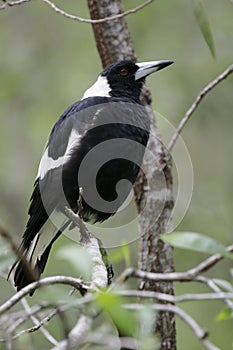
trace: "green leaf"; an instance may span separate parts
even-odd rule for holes
[[[216,320],[219,321],[230,319],[232,319],[233,318],[233,314],[231,308],[226,308],[224,309],[217,315]]]
[[[215,50],[214,40],[213,37],[209,23],[206,11],[202,0],[192,0],[193,2],[194,10],[194,14],[199,27],[204,38],[210,50],[213,57],[215,58],[216,55]]]
[[[109,315],[113,322],[122,334],[126,336],[135,336],[137,331],[137,323],[133,313],[128,310],[125,309],[121,306],[125,303],[124,302],[122,298],[116,295],[114,295],[110,293],[99,293],[96,299],[96,303]]]
[[[169,234],[164,234],[160,236],[163,241],[168,243],[175,247],[186,249],[199,252],[211,254],[220,254],[220,255],[228,258],[233,259],[233,254],[226,251],[225,247],[221,243],[210,237],[199,233],[191,232],[176,232]]]
[[[82,278],[86,280],[90,280],[91,279],[92,271],[93,266],[91,258],[88,252],[84,247],[80,247],[79,245],[75,244],[70,244],[72,245],[68,245],[61,248],[57,251],[57,256],[61,259],[63,259],[70,263],[74,270],[77,277],[78,275]]]

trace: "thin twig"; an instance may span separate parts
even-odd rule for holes
[[[218,254],[213,254],[213,255],[209,257],[203,261],[195,267],[189,270],[189,274],[194,275],[207,271],[209,269],[224,258],[222,255]],[[233,252],[233,244],[228,246],[226,248],[227,253],[228,252]]]
[[[11,1],[7,1],[1,0],[5,2],[0,6],[0,10],[2,10],[6,8],[7,6],[11,6],[20,5],[26,2],[30,2],[32,0],[21,0]]]
[[[203,276],[199,276],[199,281],[207,285],[210,289],[216,293],[221,293],[222,291],[216,284],[213,280]],[[224,301],[228,308],[230,308],[232,311],[233,314],[233,303],[232,298],[224,298]]]
[[[154,1],[155,0],[148,0],[146,1],[142,4],[134,8],[113,16],[105,17],[106,18],[96,20],[88,19],[70,14],[58,7],[52,2],[49,0],[40,0],[50,6],[55,12],[69,19],[85,23],[93,24],[106,22],[119,19],[128,15],[133,14],[139,11]],[[15,1],[5,1],[3,5],[0,6],[0,10],[4,10],[7,6],[11,6],[20,5],[26,2],[30,2],[32,0],[17,0]]]
[[[41,327],[49,322],[57,313],[57,308],[55,309],[41,320],[38,324],[34,326],[27,329],[26,332],[28,333],[32,333],[36,331],[41,328]]]
[[[166,311],[171,312],[175,314],[181,318],[191,329],[194,333],[196,337],[200,340],[205,347],[206,349],[211,350],[220,350],[220,349],[210,342],[207,338],[208,334],[207,331],[200,327],[200,325],[188,314],[177,306],[169,304],[154,304],[149,307],[157,311]],[[139,304],[125,304],[124,307],[128,309],[135,310],[140,310],[144,308],[144,306]]]
[[[203,88],[197,96],[195,100],[191,106],[187,111],[181,120],[180,123],[172,137],[172,138],[167,147],[168,153],[170,153],[174,146],[180,134],[183,129],[202,100],[206,95],[209,92],[222,81],[228,77],[233,71],[233,64],[231,64],[227,69],[216,78]]]
[[[35,325],[38,325],[40,322],[35,316],[31,314],[31,308],[29,304],[28,303],[24,297],[21,301],[21,303],[23,306],[25,310],[30,316],[29,316],[32,321]],[[42,326],[41,328],[40,326],[40,331],[48,341],[52,344],[56,346],[58,343],[58,341],[51,335],[49,331]]]
[[[109,288],[111,290],[119,284],[126,281],[129,277],[134,277],[151,280],[152,281],[178,281],[176,282],[183,281],[192,281],[196,280],[195,277],[211,268],[221,260],[224,258],[219,254],[214,254],[207,258],[200,263],[196,266],[184,272],[159,273],[155,273],[149,272],[144,271],[130,267],[123,271],[115,280]],[[233,245],[230,245],[225,248],[229,252],[233,252]]]
[[[198,294],[190,293],[177,296],[157,292],[149,291],[126,290],[121,290],[123,291],[116,291],[115,294],[118,295],[126,297],[148,298],[151,298],[176,304],[177,303],[188,301],[197,301],[210,300],[208,301],[217,300],[222,300],[228,298],[233,298],[233,293],[227,292],[222,292],[220,289],[218,292],[214,293],[196,293]]]
[[[7,318],[8,318],[9,327],[6,323],[4,329],[5,329],[11,334],[13,334],[17,328],[27,321],[29,317],[39,313],[42,309],[47,308],[51,308],[51,306],[47,305],[37,305],[34,307],[30,307],[31,311],[30,312],[26,312],[23,316],[18,315],[18,320],[14,321],[15,316],[15,313],[11,314],[8,314]],[[44,325],[49,322],[49,321],[52,317],[56,315],[57,311],[57,309],[52,311],[54,312],[52,313],[51,313],[38,322],[39,322],[37,325],[24,329],[11,336],[11,340],[15,340],[25,333],[32,333],[38,330]],[[5,339],[0,339],[0,342],[5,342]],[[22,314],[22,311],[19,312]]]

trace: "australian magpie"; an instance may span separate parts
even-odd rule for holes
[[[21,256],[14,266],[14,282],[18,291],[31,282],[39,278],[45,267],[52,245],[64,230],[72,227],[71,222],[64,213],[65,206],[69,206],[73,211],[78,212],[84,221],[91,222],[101,222],[107,219],[116,212],[125,200],[138,174],[149,136],[150,124],[148,115],[140,100],[140,95],[143,84],[148,75],[169,65],[174,62],[168,60],[139,63],[135,63],[129,60],[123,60],[106,67],[96,81],[84,94],[81,100],[68,107],[55,124],[51,131],[49,138],[40,162],[37,176],[34,185],[34,189],[30,200],[29,217],[19,251]],[[79,209],[77,202],[81,193],[79,188],[82,188],[81,204]],[[29,273],[28,264],[33,272]]]

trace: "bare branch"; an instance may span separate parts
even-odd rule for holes
[[[91,328],[93,322],[93,318],[89,316],[85,315],[81,315],[76,324],[72,329],[69,334],[67,338],[63,340],[55,346],[52,350],[64,350],[68,349],[77,348],[83,341],[86,337],[88,332]]]
[[[55,12],[69,19],[77,21],[84,23],[95,24],[119,19],[128,15],[133,14],[139,11],[154,1],[155,0],[148,0],[146,1],[142,4],[132,9],[131,9],[119,14],[101,19],[96,20],[81,18],[83,17],[73,15],[68,13],[55,5],[54,3],[49,0],[40,0],[50,6]],[[15,1],[4,1],[4,4],[0,6],[0,10],[4,10],[7,6],[11,6],[20,5],[26,2],[30,2],[32,0],[17,0]]]
[[[187,111],[183,117],[172,138],[168,145],[167,149],[169,153],[170,153],[174,146],[181,132],[202,100],[206,95],[208,93],[214,88],[222,81],[228,77],[233,71],[233,64],[231,64],[227,69],[216,78],[203,88],[197,96],[195,100],[191,106]]]
[[[208,301],[215,300],[220,300],[233,298],[233,293],[227,292],[227,293],[219,291],[215,293],[204,293],[190,294],[192,293],[177,296],[173,296],[173,295],[156,292],[150,291],[125,290],[121,291],[118,291],[114,294],[127,297],[149,298],[157,299],[163,301],[176,304],[177,303],[188,301],[197,301],[210,300]]]
[[[150,306],[151,308],[157,311],[166,311],[171,312],[177,315],[178,316],[189,326],[196,336],[202,343],[205,348],[209,350],[221,350],[213,344],[207,339],[208,334],[207,331],[200,327],[198,323],[188,314],[177,306],[169,304],[154,304]],[[125,304],[124,307],[128,309],[135,310],[140,310],[144,308],[144,306],[139,304]]]
[[[90,287],[86,284],[80,279],[67,276],[51,276],[53,277],[48,277],[32,283],[28,285],[23,288],[9,299],[3,304],[0,307],[0,315],[9,310],[23,298],[35,289],[42,288],[40,287],[56,284],[62,284],[69,285],[80,291],[81,291],[82,294],[84,290],[90,290]]]
[[[216,293],[220,293],[222,292],[221,290],[212,279],[207,278],[203,276],[199,276],[199,281],[206,284],[208,287]],[[227,306],[228,307],[233,311],[233,303],[232,298],[224,298],[224,301]]]
[[[31,308],[29,304],[28,303],[24,297],[21,301],[21,303],[23,306],[25,310],[30,316],[29,316],[34,324],[37,326],[40,322],[35,316],[31,314]],[[43,327],[40,327],[40,331],[44,336],[51,344],[56,345],[58,344],[57,340],[50,334],[48,330]]]
[[[140,270],[132,267],[128,268],[124,271],[118,276],[110,287],[111,290],[117,285],[125,281],[130,277],[134,277],[146,279],[153,281],[199,281],[196,278],[199,274],[206,271],[223,259],[223,257],[219,254],[213,254],[213,255],[204,260],[199,264],[195,267],[190,269],[185,272],[180,272],[158,273],[153,273]],[[230,245],[225,248],[229,252],[233,252],[233,245]]]
[[[11,6],[20,5],[26,2],[30,2],[32,0],[23,0],[9,1],[1,0],[5,2],[0,6],[0,10],[2,10],[6,8],[7,6]]]
[[[32,333],[38,330],[44,325],[48,323],[57,313],[57,308],[53,310],[50,314],[45,317],[36,325],[27,329],[27,333]]]
[[[209,269],[224,258],[222,255],[218,254],[214,254],[203,261],[194,268],[190,269],[189,272],[191,275],[195,275],[195,276],[200,273],[207,271]],[[226,250],[229,252],[233,252],[233,244],[228,246],[227,245]]]
[[[101,253],[98,239],[89,231],[83,221],[78,214],[76,214],[70,209],[66,207],[65,210],[66,214],[73,222],[77,226],[80,231],[81,237],[80,242],[87,250],[92,260],[93,264],[90,293],[86,294],[86,297],[95,298],[92,292],[91,294],[91,288],[94,292],[96,289],[105,288],[108,284],[108,276],[107,269],[103,261]],[[84,311],[80,316],[76,324],[71,330],[65,339],[56,345],[52,350],[64,350],[68,349],[77,348],[83,341],[86,337],[91,328],[94,318],[98,314],[98,310],[95,310],[89,313]],[[79,202],[81,203],[81,196]]]
[[[4,318],[2,317],[3,321],[1,323],[1,327],[4,324],[4,329],[6,329],[9,334],[12,334],[11,339],[14,340],[18,338],[22,335],[26,333],[30,333],[34,332],[38,330],[44,325],[57,313],[57,309],[45,317],[40,321],[38,321],[38,324],[32,327],[24,329],[13,335],[13,334],[17,328],[27,321],[28,321],[29,317],[39,313],[42,309],[47,308],[51,308],[51,306],[47,305],[43,304],[45,305],[35,305],[34,307],[30,307],[30,312],[29,310],[23,314],[21,310],[18,316],[16,311],[12,314],[7,314],[7,322],[4,323],[4,322]],[[5,342],[5,339],[0,339],[0,342]],[[55,342],[51,341],[51,343],[55,345],[56,343],[56,339]]]

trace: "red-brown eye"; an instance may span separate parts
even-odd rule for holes
[[[126,68],[122,68],[120,71],[120,75],[125,77],[126,76],[130,73],[129,72]]]

